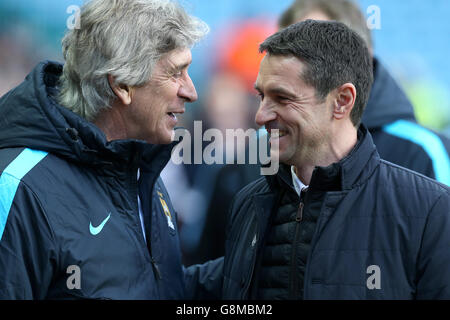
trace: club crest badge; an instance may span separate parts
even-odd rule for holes
[[[160,202],[165,215],[166,216],[168,225],[171,229],[175,230],[175,228],[174,224],[172,220],[172,216],[170,212],[169,208],[166,202],[163,198],[163,197],[162,193],[158,192]]]

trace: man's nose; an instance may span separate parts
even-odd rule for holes
[[[183,98],[189,102],[193,102],[197,100],[198,96],[194,85],[191,78],[188,75],[187,78],[185,82],[179,89],[178,95]]]
[[[266,124],[268,122],[276,119],[276,113],[263,102],[265,101],[261,101],[259,108],[255,116],[255,121],[258,126],[262,126]]]

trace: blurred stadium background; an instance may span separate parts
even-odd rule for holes
[[[373,31],[375,43],[375,53],[389,68],[394,76],[402,85],[413,102],[418,120],[424,125],[437,130],[442,131],[450,128],[450,61],[448,56],[450,52],[450,0],[359,0],[360,6],[365,11],[371,5],[377,5],[381,11],[381,29]],[[191,13],[206,21],[212,27],[209,37],[193,50],[194,62],[190,71],[200,97],[199,102],[190,109],[191,113],[201,107],[201,100],[212,75],[219,68],[232,68],[247,83],[253,81],[256,76],[259,61],[256,53],[257,43],[275,30],[276,20],[280,13],[289,6],[292,0],[223,0],[217,1],[195,0],[180,0],[181,4]],[[0,0],[0,96],[18,84],[37,62],[44,59],[62,60],[60,49],[60,41],[67,28],[66,23],[71,14],[66,11],[70,5],[82,6],[83,0]]]

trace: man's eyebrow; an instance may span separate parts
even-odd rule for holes
[[[175,65],[173,69],[179,71],[183,70],[188,67],[190,66],[188,65],[190,65],[192,61],[191,61],[184,63],[180,65]]]
[[[281,87],[276,87],[272,88],[269,88],[268,91],[273,94],[282,95],[288,97],[294,97],[294,95],[289,91]]]
[[[296,96],[292,94],[292,93],[285,89],[281,87],[273,87],[275,88],[270,88],[266,91],[272,94],[285,96],[289,98],[292,98]],[[259,92],[263,92],[262,91],[256,83],[254,85],[254,89]]]

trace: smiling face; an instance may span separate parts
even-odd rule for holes
[[[141,139],[153,144],[169,144],[172,140],[173,134],[173,130],[177,122],[176,114],[181,114],[185,112],[184,102],[192,102],[197,100],[197,94],[192,81],[188,74],[188,68],[192,60],[191,53],[188,48],[174,49],[162,57],[156,64],[153,71],[151,79],[144,86],[131,88],[131,102],[129,106],[128,114],[130,119],[128,127],[128,138]]]
[[[317,158],[325,152],[330,143],[333,114],[332,100],[328,97],[322,101],[316,97],[316,92],[315,88],[305,83],[300,76],[306,65],[294,56],[271,55],[267,54],[261,64],[255,87],[261,98],[260,105],[255,120],[258,125],[265,126],[269,134],[272,129],[279,129],[279,137],[274,134],[270,136],[271,146],[277,139],[279,150],[279,161],[286,164],[299,166],[306,165],[314,165]],[[271,154],[277,151],[272,148]]]

